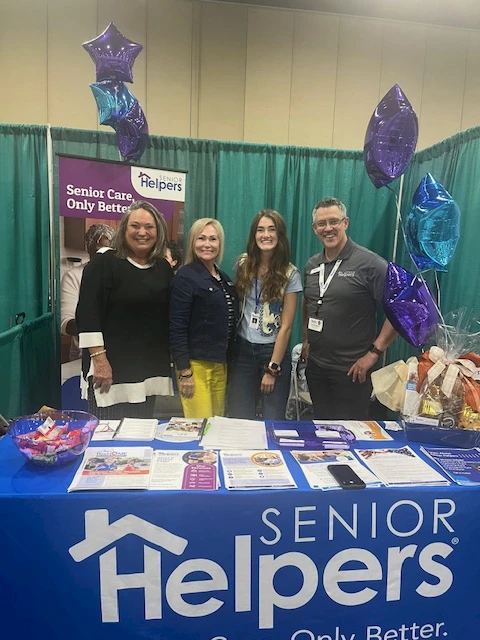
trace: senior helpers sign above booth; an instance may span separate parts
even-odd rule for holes
[[[176,211],[184,207],[178,207],[179,203],[183,204],[185,199],[185,172],[165,170],[128,165],[124,163],[59,155],[59,195],[60,215],[66,217],[99,218],[105,220],[119,220],[121,215],[134,200],[146,200],[157,207],[165,217],[170,232],[172,219]],[[174,230],[176,235],[178,231],[178,223]]]

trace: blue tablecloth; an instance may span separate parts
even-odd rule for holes
[[[326,492],[310,490],[291,454],[284,453],[299,488],[285,491],[205,492],[99,492],[65,493],[77,464],[51,471],[31,470],[7,435],[0,443],[0,638],[8,640],[120,640],[142,639],[249,640],[422,640],[428,638],[475,640],[480,637],[480,561],[478,547],[480,536],[480,489],[454,486],[431,488],[390,488]],[[155,440],[156,448],[167,448],[166,444]]]

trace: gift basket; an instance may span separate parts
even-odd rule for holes
[[[425,443],[470,448],[480,445],[480,313],[465,307],[446,315],[444,323],[439,325],[436,334],[436,344],[420,356],[416,371],[409,367],[403,413],[406,435],[411,440]]]

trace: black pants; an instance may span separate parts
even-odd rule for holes
[[[147,397],[146,401],[142,403],[120,403],[106,407],[98,407],[95,399],[95,395],[91,383],[88,390],[88,412],[94,415],[100,420],[120,420],[125,417],[138,418],[153,418],[154,407],[155,403],[155,396],[151,396]]]
[[[309,390],[313,405],[315,419],[326,420],[346,420],[350,419],[365,420],[369,418],[369,409],[372,386],[370,375],[367,375],[365,383],[352,382],[352,378],[344,371],[333,370],[320,367],[310,359],[307,365],[306,374]]]

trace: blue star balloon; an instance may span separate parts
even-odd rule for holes
[[[133,82],[133,65],[136,58],[144,47],[124,37],[112,21],[108,26],[103,33],[96,38],[86,42],[82,45],[89,54],[96,66],[96,81],[101,82],[107,80],[112,80],[128,82]]]
[[[418,122],[417,117],[410,103],[402,90],[398,85],[394,85],[381,100],[371,117],[367,128],[364,145],[364,160],[367,173],[375,187],[379,188],[388,184],[405,172],[414,154],[418,137]]]
[[[117,145],[122,156],[126,160],[131,160],[135,161],[139,159],[145,150],[148,140],[148,124],[144,112],[136,99],[134,104],[129,112],[119,120],[116,131],[117,135]]]
[[[412,199],[412,207],[407,217],[405,229],[408,249],[413,261],[420,270],[431,269],[444,272],[454,253],[460,236],[460,211],[457,204],[446,190],[429,172],[421,181]]]
[[[123,82],[104,81],[104,82],[89,85],[96,101],[98,111],[99,121],[100,125],[107,125],[116,129],[119,120],[129,112],[133,106],[136,99],[130,92]]]

